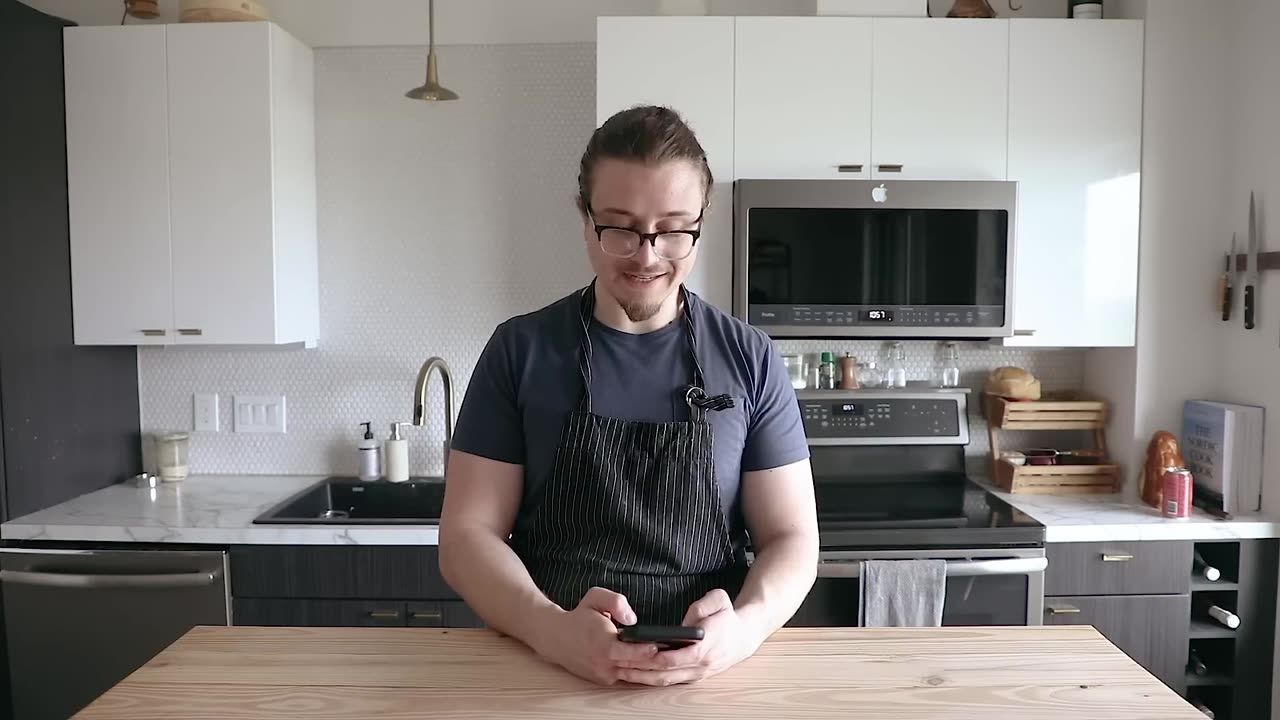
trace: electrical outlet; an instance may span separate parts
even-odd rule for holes
[[[196,432],[219,432],[219,399],[217,393],[196,393],[193,399],[193,427]]]
[[[234,433],[269,433],[282,434],[286,433],[286,403],[284,395],[237,395],[233,397],[234,415]]]

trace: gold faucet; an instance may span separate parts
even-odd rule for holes
[[[447,363],[441,357],[431,357],[419,369],[415,387],[415,401],[413,417],[413,425],[421,427],[426,425],[426,401],[428,385],[432,372],[438,370],[443,384],[445,412],[444,465],[447,469],[449,450],[453,432],[454,410],[452,377]]]

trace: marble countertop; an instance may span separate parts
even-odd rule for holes
[[[118,484],[0,525],[0,540],[175,543],[226,545],[247,544],[308,544],[427,545],[439,542],[436,525],[254,525],[253,519],[291,495],[323,479],[322,476],[216,476],[194,476],[181,483],[165,484],[153,490]],[[1258,515],[1224,521],[1196,509],[1188,519],[1167,519],[1129,495],[1059,496],[1003,493],[987,485],[988,489],[1046,526],[1046,542],[1239,539],[1280,537],[1280,520]]]
[[[1156,509],[1142,504],[1138,498],[1125,494],[1064,496],[1004,493],[987,484],[989,490],[1044,525],[1047,543],[1113,541],[1247,539],[1280,537],[1280,520],[1261,515],[1240,516],[1229,520],[1222,520],[1194,507],[1191,517],[1183,519],[1164,518]]]
[[[182,483],[164,484],[158,489],[144,489],[121,484],[110,486],[47,509],[0,524],[0,539],[9,540],[171,543],[230,545],[242,544],[435,545],[439,537],[436,525],[255,525],[252,520],[287,497],[323,479],[323,476],[209,476],[192,476]]]

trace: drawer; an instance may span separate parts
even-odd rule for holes
[[[1193,543],[1189,541],[1147,541],[1149,542],[1050,543],[1046,545],[1046,556],[1049,563],[1045,578],[1045,595],[1145,595],[1186,593],[1190,591]]]
[[[233,624],[239,626],[358,627],[371,627],[384,626],[403,627],[406,623],[405,603],[383,601],[237,598],[233,600]]]
[[[232,595],[241,598],[253,597],[268,598],[292,597],[324,599],[399,599],[452,600],[459,599],[439,573],[437,547],[431,546],[237,546],[230,551]]]

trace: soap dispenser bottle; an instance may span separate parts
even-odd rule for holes
[[[409,479],[408,460],[408,442],[400,433],[400,427],[410,425],[406,422],[391,423],[390,435],[385,444],[386,479],[392,482],[404,482]]]
[[[358,476],[361,481],[369,482],[378,480],[381,476],[381,448],[372,431],[370,422],[361,423],[365,430],[362,441],[358,444],[359,466]]]

